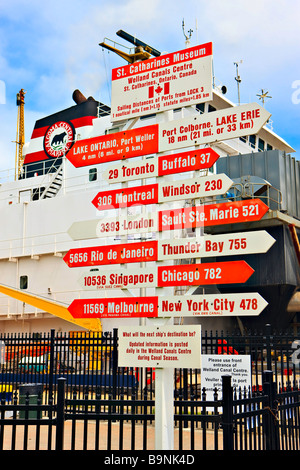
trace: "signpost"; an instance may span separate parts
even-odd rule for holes
[[[111,118],[113,122],[153,113],[195,104],[212,100],[212,42],[180,51],[113,69],[112,76]]]
[[[70,268],[112,265],[103,269],[83,272],[79,280],[83,290],[147,288],[161,289],[174,286],[194,286],[245,283],[254,271],[244,260],[206,263],[197,261],[203,258],[266,252],[276,241],[266,232],[262,231],[199,237],[197,229],[195,238],[163,238],[163,232],[220,225],[236,224],[260,220],[269,209],[260,199],[254,199],[199,205],[199,199],[224,195],[234,183],[224,174],[200,176],[182,180],[167,181],[163,179],[156,183],[132,187],[123,184],[131,181],[192,172],[211,168],[219,156],[210,148],[193,149],[201,146],[257,133],[270,117],[270,113],[256,103],[252,103],[133,129],[112,133],[75,142],[65,157],[76,167],[80,167],[123,160],[121,164],[110,166],[102,176],[110,183],[122,183],[122,188],[99,192],[91,202],[98,210],[121,209],[121,215],[73,223],[68,232],[73,240],[159,232],[159,240],[153,240],[71,249],[63,259]],[[156,367],[156,411],[155,415],[156,435],[156,449],[173,449],[173,409],[172,368],[199,368],[201,357],[201,326],[176,326],[169,324],[173,317],[196,317],[258,315],[268,304],[258,293],[185,295],[144,295],[145,290],[138,296],[75,299],[68,308],[73,318],[147,318],[151,326],[119,326],[119,366]],[[113,70],[112,81],[111,120],[116,122],[212,100],[212,44],[208,43],[177,52],[130,64]],[[146,205],[179,201],[189,199],[196,201],[194,206],[165,210],[146,212]],[[165,265],[161,263],[145,267],[140,264],[196,258],[196,263]],[[139,206],[142,214],[127,216],[124,209],[133,206]],[[170,152],[182,148],[193,148],[180,154],[152,155]],[[131,157],[152,157],[128,162]],[[226,366],[226,359],[222,358],[222,367]]]

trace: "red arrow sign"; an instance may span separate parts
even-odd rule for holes
[[[142,205],[153,204],[158,202],[158,184],[151,184],[153,185],[148,185],[131,188],[127,188],[114,190],[103,191],[99,192],[96,196],[92,201],[92,204],[99,210],[116,209],[114,208],[130,207],[134,205]]]
[[[150,241],[146,242],[142,242],[114,245],[91,247],[75,249],[70,249],[63,259],[69,267],[78,267],[99,265],[116,264],[153,261],[157,261],[157,241]]]
[[[76,167],[80,167],[118,160],[150,154],[158,152],[158,124],[147,126],[115,133],[77,141],[66,155],[67,159]]]
[[[159,231],[205,226],[211,226],[235,223],[247,222],[260,220],[266,213],[269,209],[267,205],[263,203],[260,199],[249,199],[247,200],[239,201],[215,204],[161,211],[158,213],[159,219]]]
[[[208,263],[188,265],[166,266],[165,267],[159,266],[158,269],[158,281],[157,283],[159,287],[170,286],[204,285],[213,284],[243,283],[247,281],[254,271],[245,261],[234,261],[232,262]]]
[[[75,299],[68,308],[69,311],[74,318],[107,318],[146,317],[158,317],[158,296],[153,297],[139,297],[117,298],[82,299]]]

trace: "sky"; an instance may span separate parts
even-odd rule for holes
[[[268,92],[265,107],[271,114],[273,131],[287,141],[297,151],[292,155],[300,160],[300,141],[298,137],[300,126],[300,52],[299,30],[300,0],[238,0],[111,0],[107,2],[100,0],[54,0],[50,2],[11,0],[0,0],[0,171],[15,166],[17,118],[16,94],[22,87],[25,91],[25,141],[29,140],[36,120],[74,105],[72,94],[75,89],[80,89],[83,94],[110,105],[111,69],[126,64],[123,59],[98,45],[106,38],[128,47],[132,45],[115,35],[117,31],[122,29],[160,51],[168,53],[185,49],[185,34],[190,36],[190,46],[212,42],[215,83],[227,86],[227,98],[236,104],[238,100],[235,62],[239,65],[241,103],[259,102],[258,94],[263,90]],[[184,32],[182,26],[184,20]]]

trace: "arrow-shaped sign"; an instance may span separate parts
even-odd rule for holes
[[[170,286],[181,286],[204,285],[229,284],[236,283],[245,283],[255,271],[244,261],[228,261],[230,262],[194,264],[167,266],[158,266],[158,276],[157,283],[159,287]]]
[[[167,239],[158,241],[158,260],[184,259],[197,258],[242,255],[264,253],[268,251],[275,242],[275,239],[266,231],[254,231],[250,232],[241,232],[229,233],[218,235],[204,235],[200,237],[192,238],[194,237],[167,240]]]
[[[139,233],[152,233],[158,231],[158,213],[146,213],[148,214],[128,215],[117,215],[114,217],[102,217],[98,219],[94,219],[74,222],[70,227],[67,232],[73,240],[77,240],[97,238],[105,238],[117,235],[129,235]]]
[[[257,133],[272,115],[257,103],[250,103],[221,110],[172,121],[138,128],[76,141],[65,157],[76,167],[80,167],[158,153],[198,145],[210,144],[214,142],[226,140]]]
[[[165,260],[199,258],[254,254],[267,252],[274,243],[275,239],[265,231],[256,231],[254,232],[245,232],[229,234],[215,235],[204,235],[204,237],[163,240],[154,240],[142,242],[137,242],[114,245],[110,245],[70,249],[63,259],[70,267],[77,267],[132,263],[144,261],[161,261]]]
[[[159,124],[159,151],[161,152],[196,145],[231,139],[251,134],[256,134],[270,118],[271,114],[262,107],[256,103],[251,103],[221,110],[194,116],[180,120],[175,120]]]
[[[263,253],[267,252],[275,242],[275,239],[265,231],[250,232],[216,235],[205,235],[201,237],[193,238],[187,238],[146,242],[155,249],[155,261],[213,257],[243,255]],[[82,274],[80,279],[80,283],[83,289],[111,288],[121,288],[132,287],[151,286],[156,285],[156,272],[155,268],[149,268],[139,269],[137,274],[136,268],[121,267],[117,268],[115,266],[105,270],[101,269],[101,272],[93,271],[88,271]],[[65,260],[70,267],[74,267],[75,260],[82,260],[80,266],[91,265],[91,261],[85,249],[73,249],[66,255]],[[110,253],[110,258],[115,257],[119,259],[114,253],[114,249],[117,245],[107,246],[102,251],[100,246],[93,249],[98,254],[93,256],[100,259],[99,264],[111,264],[111,260],[104,256],[104,253]],[[126,244],[118,245],[117,253],[127,248]],[[135,258],[135,250],[133,257],[127,260],[127,263],[140,261]],[[137,249],[141,246],[139,242],[129,244]],[[86,259],[88,264],[83,260]],[[93,265],[97,265],[94,261]],[[148,245],[143,245],[144,248]]]
[[[124,182],[138,179],[163,176],[166,175],[206,169],[211,168],[220,156],[211,148],[202,148],[204,149],[193,150],[186,152],[149,158],[141,161],[127,162],[125,159],[122,164],[110,168],[103,172],[103,178],[107,180],[110,183]]]
[[[132,317],[181,317],[238,316],[257,316],[269,304],[257,293],[246,293],[234,294],[219,294],[175,296],[127,297],[88,299],[75,299],[68,308],[69,311],[74,318],[125,318]]]
[[[115,189],[117,190],[102,191],[98,193],[92,202],[98,210],[104,210],[129,207],[139,205],[145,205],[159,203],[195,198],[207,197],[225,194],[234,183],[226,174],[212,174],[208,176],[171,182],[156,183],[149,185],[134,187]]]
[[[158,214],[159,218],[159,231],[172,230],[187,228],[191,228],[239,223],[255,221],[260,220],[269,210],[268,206],[259,199],[248,199],[239,201],[214,204],[160,211]]]
[[[66,155],[66,157],[76,168],[81,167],[119,160],[156,153],[158,152],[158,124],[113,133],[76,141],[72,147]]]
[[[247,281],[254,271],[248,264],[243,261],[236,261],[232,262],[193,264],[185,264],[169,266],[161,266],[153,268],[137,269],[112,268],[105,271],[85,273],[79,280],[84,290],[89,289],[106,288],[119,288],[117,289],[144,287],[184,286],[214,284],[242,283]]]
[[[132,216],[126,215],[118,215],[83,221],[74,222],[70,227],[68,231],[69,236],[74,240],[109,237],[119,235],[129,235],[137,233],[152,233],[157,231],[172,230],[179,228],[185,228],[207,226],[245,222],[260,220],[269,209],[261,200],[255,199],[253,200],[248,200],[217,204],[170,210],[161,211],[154,213],[140,214]]]

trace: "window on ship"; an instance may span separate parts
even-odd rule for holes
[[[258,151],[264,151],[265,144],[264,139],[263,141],[260,137],[258,140]]]
[[[23,275],[21,276],[20,277],[20,289],[27,289],[28,287],[28,277],[27,275]]]
[[[90,183],[92,181],[96,181],[97,179],[97,169],[95,168],[93,168],[89,170],[89,179]]]
[[[249,143],[252,148],[255,148],[256,142],[256,136],[254,135],[250,135],[249,138]]]

